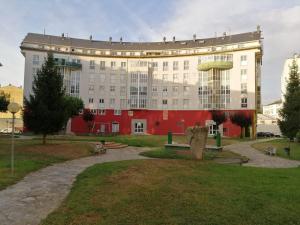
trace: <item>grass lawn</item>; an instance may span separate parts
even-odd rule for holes
[[[99,164],[89,168],[79,175],[70,193],[61,206],[47,217],[41,224],[46,225],[115,225],[119,224],[126,225],[136,224],[141,225],[152,225],[156,224],[171,225],[255,225],[293,225],[300,224],[300,168],[286,169],[273,169],[240,167],[204,162],[185,160],[141,160],[139,161],[128,161]]]
[[[167,135],[119,135],[117,136],[102,137],[100,136],[50,136],[49,138],[53,140],[61,140],[84,141],[98,141],[103,140],[108,141],[112,141],[138,147],[161,147],[165,144],[167,143]],[[239,142],[241,140],[237,138],[222,138],[222,145],[227,145]],[[175,136],[174,134],[173,139],[173,141],[179,143],[187,143],[187,137],[184,135],[179,135]],[[208,139],[208,144],[211,145],[215,145],[215,139],[214,139],[210,137]]]
[[[269,147],[275,147],[277,150],[277,156],[285,158],[287,158],[295,160],[300,160],[300,143],[291,142],[290,145],[290,149],[291,149],[290,153],[290,157],[285,153],[284,148],[289,146],[289,141],[286,139],[277,139],[275,140],[274,140],[258,143],[251,145],[255,148],[259,150],[264,151]]]
[[[11,139],[7,136],[0,136],[0,190],[18,181],[24,177],[28,173],[50,165],[54,163],[60,162],[81,157],[86,156],[90,154],[90,146],[85,143],[71,142],[48,141],[48,145],[42,145],[40,140],[20,140],[16,139],[15,158],[15,173],[13,177],[10,172],[11,148]]]

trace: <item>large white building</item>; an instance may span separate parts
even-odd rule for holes
[[[263,108],[263,114],[269,116],[274,117],[272,118],[279,119],[279,117],[280,119],[279,112],[282,108],[282,100],[278,100],[276,101],[275,101],[267,105],[264,105]]]
[[[210,132],[214,133],[215,129],[209,110],[221,110],[230,113],[238,111],[242,111],[255,117],[260,108],[262,49],[261,32],[258,26],[257,31],[233,35],[224,35],[220,37],[201,39],[197,39],[195,35],[192,40],[177,41],[174,36],[172,41],[152,42],[125,42],[121,39],[115,43],[110,37],[109,41],[98,41],[91,38],[86,40],[67,37],[28,33],[20,46],[25,59],[24,94],[27,98],[32,91],[33,77],[41,66],[48,52],[52,52],[64,78],[64,83],[68,94],[82,98],[86,108],[90,108],[96,117],[93,131],[108,132],[164,134],[169,131],[181,134],[187,126],[193,126],[196,122],[204,125],[210,124]],[[239,135],[239,128],[228,121],[223,126],[224,135],[231,136]],[[72,120],[72,132],[86,132],[86,127],[83,120],[79,117]]]

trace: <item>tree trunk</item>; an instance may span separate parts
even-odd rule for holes
[[[43,134],[43,145],[47,144],[46,143],[46,134]]]

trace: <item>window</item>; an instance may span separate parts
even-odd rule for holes
[[[91,109],[91,113],[95,115],[97,115],[97,110],[95,109]]]
[[[89,103],[93,103],[93,98],[89,98]]]
[[[114,69],[116,68],[116,62],[115,61],[111,61],[111,68]]]
[[[241,107],[243,108],[247,108],[247,97],[242,97],[241,100]]]
[[[183,89],[184,95],[187,95],[189,93],[190,87],[188,86],[184,86]]]
[[[94,85],[89,85],[89,94],[94,94]]]
[[[32,75],[35,76],[37,74],[38,68],[32,68]]]
[[[167,99],[163,99],[162,102],[163,105],[167,105],[168,104],[168,100]]]
[[[115,92],[115,86],[110,86],[110,92]]]
[[[121,110],[117,109],[114,110],[114,115],[121,115]]]
[[[241,69],[241,81],[247,81],[247,69]]]
[[[157,71],[158,66],[158,62],[153,62],[152,65],[154,71]]]
[[[126,96],[126,87],[125,86],[121,86],[120,89],[120,95],[122,96]]]
[[[121,109],[126,109],[127,103],[126,104],[126,99],[120,99],[120,105]]]
[[[178,76],[178,74],[173,74],[173,82],[178,82],[179,81]]]
[[[152,99],[151,102],[151,107],[155,109],[157,108],[157,99]]]
[[[100,61],[100,70],[105,70],[105,61]]]
[[[94,60],[90,60],[90,66],[89,66],[91,70],[94,70],[95,68],[95,61]]]
[[[89,83],[92,84],[95,82],[95,76],[92,74],[90,74],[89,77]]]
[[[168,90],[168,89],[165,85],[163,88],[163,96],[167,96]]]
[[[218,130],[217,125],[213,124],[210,124],[209,127],[209,135],[215,135],[217,131]]]
[[[116,99],[112,98],[110,100],[110,108],[114,108],[115,104],[115,100]]]
[[[242,55],[241,58],[241,65],[243,66],[247,65],[247,55]]]
[[[168,62],[163,62],[163,71],[167,71],[168,69]]]
[[[188,70],[189,68],[189,61],[185,60],[184,63],[184,70]]]
[[[184,109],[188,109],[189,107],[189,99],[184,99],[183,102],[183,107]]]
[[[100,74],[99,78],[100,76],[100,83],[105,83],[105,74]]]
[[[178,92],[179,88],[178,86],[173,86],[173,92],[176,93]]]
[[[178,99],[173,99],[172,102],[173,107],[177,107],[178,105],[178,101],[179,103]]]
[[[106,91],[105,90],[105,86],[101,85],[99,87],[99,91],[102,92]]]
[[[124,68],[122,69],[126,68],[126,62],[121,62],[121,68]]]
[[[173,70],[178,70],[178,61],[173,61]]]
[[[101,110],[98,110],[98,114],[101,115],[105,115],[106,113],[107,112],[103,109],[99,109]]]
[[[119,123],[112,123],[112,132],[114,133],[118,133],[119,131]]]
[[[122,84],[126,83],[126,76],[124,75],[120,75],[120,81]]]
[[[247,94],[247,83],[242,83],[241,86],[241,94]]]
[[[135,122],[134,125],[134,133],[144,133],[144,123],[142,122]]]
[[[39,55],[33,55],[33,62],[32,60],[33,64],[34,65],[39,65]]]
[[[167,74],[163,74],[162,76],[162,80],[165,81],[169,80],[168,79],[168,75]]]
[[[188,73],[184,73],[183,76],[183,82],[186,83],[188,82],[189,74]]]
[[[117,83],[117,76],[113,74],[111,74],[110,77],[110,83],[112,84]]]
[[[152,89],[152,96],[157,96],[158,88],[155,86],[153,86]]]

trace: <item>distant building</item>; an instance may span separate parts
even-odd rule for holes
[[[0,87],[0,92],[3,92],[9,96],[9,101],[18,103],[22,108],[23,106],[23,90],[22,86],[18,87],[10,84],[7,86]],[[4,112],[6,113],[0,112],[0,129],[11,127],[11,122],[12,114],[9,112]],[[23,127],[22,116],[22,112],[20,111],[15,115],[16,117],[16,126],[17,128],[21,128]]]
[[[284,100],[284,96],[286,92],[286,89],[287,83],[289,79],[290,66],[292,65],[293,60],[296,60],[300,72],[300,55],[298,54],[294,54],[294,56],[290,58],[286,59],[281,77],[281,98],[283,102]]]
[[[64,84],[68,95],[80,97],[84,101],[85,107],[90,109],[95,115],[95,120],[92,132],[108,133],[113,132],[124,134],[165,134],[169,131],[176,133],[184,133],[187,126],[195,126],[196,123],[209,126],[209,133],[213,135],[216,131],[216,125],[211,119],[211,110],[220,110],[228,114],[241,111],[256,118],[256,113],[261,109],[261,84],[262,44],[261,31],[259,26],[256,31],[232,35],[223,34],[219,37],[197,39],[195,34],[191,40],[171,40],[167,42],[165,38],[160,42],[124,42],[121,37],[119,41],[100,41],[90,38],[85,40],[70,37],[28,33],[21,44],[21,51],[25,58],[24,94],[27,98],[32,91],[32,84],[34,76],[43,63],[48,52],[53,52],[56,64],[64,78]],[[88,131],[86,125],[80,116],[72,119],[71,131],[75,133],[84,133]],[[225,136],[239,136],[240,128],[228,121],[223,126],[222,130]],[[255,134],[256,124],[253,124],[253,133]]]
[[[279,111],[282,107],[282,100],[278,100],[276,101],[275,101],[267,105],[264,105],[263,108],[263,114],[269,116],[270,116],[276,119],[279,119],[280,115],[279,117]]]
[[[257,117],[257,132],[269,132],[273,133],[277,135],[281,135],[281,133],[279,127],[277,123],[277,119],[276,118],[269,115],[262,114],[258,114]]]

